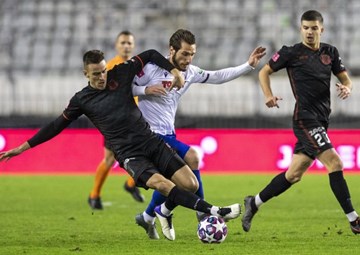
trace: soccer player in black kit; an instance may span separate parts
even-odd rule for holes
[[[325,166],[329,173],[330,186],[334,194],[350,223],[350,228],[354,234],[360,234],[360,219],[353,207],[350,198],[350,194],[345,180],[343,176],[343,166],[342,161],[330,142],[327,132],[330,112],[330,81],[332,72],[340,82],[336,84],[339,98],[345,99],[350,95],[352,86],[351,81],[342,62],[337,49],[331,45],[319,42],[323,29],[323,18],[319,12],[311,10],[304,13],[301,18],[301,30],[302,42],[289,47],[283,46],[281,50],[274,54],[268,63],[259,71],[259,79],[265,98],[266,107],[279,107],[278,102],[281,98],[273,95],[270,85],[270,75],[282,68],[286,68],[296,102],[293,115],[293,130],[297,139],[292,160],[287,171],[279,174],[256,196],[246,196],[245,201],[245,212],[242,219],[242,226],[245,232],[250,230],[252,220],[260,205],[283,193],[295,183],[300,181],[302,176],[311,165],[316,158]]]
[[[161,206],[164,215],[157,215],[165,237],[169,234],[171,222],[165,215],[166,210],[171,211],[178,205],[209,214],[231,219],[240,216],[240,205],[236,204],[222,208],[211,205],[194,194],[198,187],[197,179],[191,170],[181,158],[161,139],[151,131],[149,125],[144,119],[133,98],[131,85],[135,75],[140,72],[145,64],[151,61],[170,72],[174,75],[173,87],[181,88],[184,84],[184,79],[179,71],[167,60],[155,50],[146,51],[115,67],[108,72],[103,53],[98,50],[87,51],[83,56],[84,74],[89,80],[88,85],[72,97],[69,104],[60,116],[41,129],[31,138],[18,147],[8,151],[0,152],[0,161],[10,158],[51,139],[57,135],[71,123],[83,114],[87,116],[102,134],[114,153],[116,159],[134,180],[139,187],[155,189],[168,198]],[[83,149],[87,149],[85,144]]]

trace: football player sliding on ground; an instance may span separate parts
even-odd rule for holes
[[[134,100],[132,93],[132,83],[134,76],[142,70],[145,64],[152,62],[163,68],[174,76],[170,89],[175,88],[182,88],[184,84],[184,77],[171,63],[155,50],[146,51],[115,67],[107,72],[106,63],[103,52],[96,50],[92,50],[85,53],[83,57],[84,73],[88,80],[88,85],[74,95],[66,108],[60,116],[41,129],[31,138],[16,148],[6,151],[0,152],[0,161],[7,160],[55,137],[71,123],[82,115],[87,116],[104,137],[119,164],[133,177],[137,186],[147,189],[155,189],[168,198],[160,207],[159,219],[165,237],[171,236],[168,219],[166,215],[178,205],[198,211],[227,219],[232,219],[238,217],[240,213],[240,204],[237,203],[226,207],[220,207],[210,204],[193,193],[198,189],[198,181],[188,165],[152,131],[142,115]]]

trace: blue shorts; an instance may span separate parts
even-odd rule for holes
[[[164,135],[156,134],[162,139],[176,151],[179,156],[183,159],[190,148],[190,146],[176,139],[176,135],[175,134],[169,135]]]

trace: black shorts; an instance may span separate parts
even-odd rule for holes
[[[312,119],[306,119],[304,120],[293,120],[293,129],[294,133],[298,140],[297,141],[294,150],[294,154],[301,152],[313,159],[317,158],[317,155],[324,151],[333,147],[329,138],[327,134],[328,122],[324,122]]]
[[[172,175],[178,170],[186,164],[182,158],[168,145],[162,140],[156,136],[147,141],[141,149],[136,150],[129,153],[124,161],[120,162],[120,166],[124,168],[133,179],[134,179],[137,186],[147,189],[146,183],[151,176],[155,173],[159,173],[168,179],[171,179]]]

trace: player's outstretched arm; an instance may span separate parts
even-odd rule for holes
[[[28,142],[26,142],[21,145],[15,148],[8,151],[0,152],[0,161],[8,160],[15,156],[19,155],[26,150],[27,150],[31,148]]]
[[[260,46],[256,48],[255,48],[253,52],[251,53],[249,58],[248,61],[249,65],[250,65],[255,68],[259,63],[262,57],[266,55],[266,48]]]
[[[2,152],[0,152],[0,161],[7,160],[8,160],[12,157],[16,156],[27,150],[47,141],[51,139],[57,135],[71,123],[71,120],[66,119],[63,114],[59,116],[59,117],[42,128],[31,138],[29,140],[18,147],[8,151]]]
[[[204,80],[203,76],[199,77],[203,79],[198,81],[199,83],[218,84],[222,84],[229,81],[233,80],[249,72],[250,71],[255,69],[255,68],[259,63],[261,59],[266,53],[266,48],[264,48],[260,46],[254,49],[249,58],[244,64],[238,66],[225,68],[213,71],[206,70],[202,70],[209,76],[207,76],[205,80]]]

